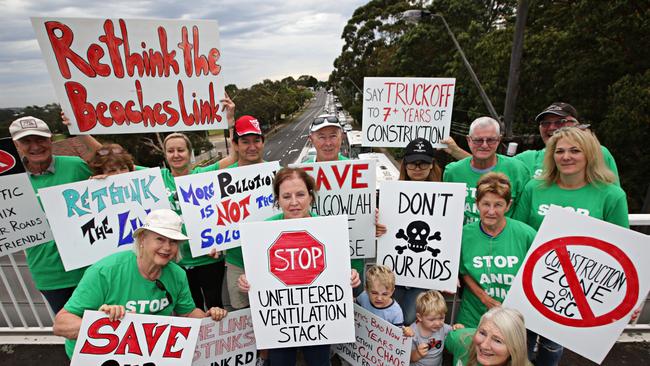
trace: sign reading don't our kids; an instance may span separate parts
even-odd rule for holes
[[[447,147],[440,141],[449,136],[451,123],[455,85],[455,78],[408,78],[386,77],[365,77],[364,84],[362,118],[362,124],[363,146],[384,147],[404,147],[411,141],[417,138],[423,138],[431,142],[434,147]]]
[[[227,126],[225,114],[219,101],[224,95],[218,25],[216,21],[198,20],[178,20],[36,17],[31,19],[39,45],[63,111],[73,122],[69,131],[74,134],[96,134],[135,133],[190,130],[223,129]]]
[[[249,296],[253,322],[258,349],[264,349],[354,342],[354,315],[350,282],[351,269],[348,242],[347,216],[333,216],[246,223],[240,225],[243,256],[247,279],[250,284]]]
[[[526,320],[526,327],[546,337],[597,363],[601,363],[622,332],[634,310],[646,299],[650,286],[650,269],[647,264],[650,260],[650,237],[645,235],[556,206],[551,206],[526,257],[515,278],[503,305],[520,310]]]
[[[383,183],[380,192],[379,223],[386,225],[387,233],[377,239],[377,263],[389,267],[396,274],[396,283],[399,285],[456,292],[458,269],[459,265],[465,192],[465,184],[451,183],[396,181]]]
[[[13,142],[10,138],[0,139],[0,199],[2,203],[0,210],[0,256],[2,256],[23,250],[52,240],[53,237],[43,211],[40,206]]]
[[[130,249],[134,241],[133,232],[142,225],[150,210],[170,208],[159,167],[110,176],[104,179],[91,179],[84,181],[40,189],[39,194],[52,229],[66,271],[87,266],[109,255],[122,250]]]

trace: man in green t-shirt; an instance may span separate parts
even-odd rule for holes
[[[499,122],[489,117],[480,117],[472,122],[467,139],[472,155],[459,161],[448,164],[445,169],[443,177],[443,182],[458,182],[467,184],[467,189],[464,212],[465,216],[464,224],[476,221],[479,216],[476,204],[476,184],[482,175],[491,171],[504,173],[510,180],[512,188],[512,206],[506,215],[510,216],[525,185],[529,178],[529,173],[524,164],[517,160],[495,153],[501,140]]]
[[[38,118],[27,116],[13,121],[9,128],[10,134],[23,161],[29,178],[37,197],[39,189],[88,179],[92,174],[85,161],[76,156],[54,156],[52,152],[52,134],[47,124]],[[28,265],[37,289],[41,291],[55,314],[60,310],[71,295],[81,278],[85,269],[79,269],[66,272],[62,262],[55,242],[51,241],[25,250]],[[87,160],[93,156],[96,149],[101,145],[91,136],[84,135],[79,137],[88,148],[83,157]]]

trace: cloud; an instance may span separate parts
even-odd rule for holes
[[[54,91],[37,43],[29,18],[33,16],[84,17],[156,18],[173,19],[212,19],[219,21],[223,72],[225,83],[235,83],[239,87],[247,87],[264,79],[279,79],[289,76],[312,75],[320,79],[326,79],[331,71],[334,59],[338,56],[343,42],[340,38],[343,28],[355,9],[364,4],[363,0],[335,1],[293,0],[216,1],[212,0],[197,2],[165,1],[47,0],[38,1],[20,0],[2,0],[3,12],[0,16],[0,73],[0,107],[17,107],[36,104],[40,105],[56,101]]]

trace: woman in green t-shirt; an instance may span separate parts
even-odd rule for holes
[[[534,239],[536,232],[528,225],[504,216],[512,205],[510,180],[504,173],[491,172],[482,176],[477,183],[476,197],[480,220],[463,226],[460,267],[459,271],[462,279],[466,286],[457,321],[467,327],[476,327],[481,316],[489,309],[501,305],[519,268],[523,261]]]
[[[526,352],[526,330],[523,317],[517,310],[495,306],[482,316],[476,329],[466,328],[455,330],[449,333],[445,340],[445,347],[454,357],[453,366],[530,366]]]

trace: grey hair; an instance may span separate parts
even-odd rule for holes
[[[496,131],[498,136],[502,135],[501,134],[501,126],[499,122],[491,117],[484,116],[476,119],[471,123],[469,130],[469,136],[473,136],[473,132],[474,132],[476,128],[489,127],[493,126]]]
[[[145,232],[153,232],[149,230],[143,230],[138,233],[138,234],[133,237],[134,238],[134,242],[132,248],[136,255],[136,257],[140,257],[140,248],[142,245],[142,238],[145,234]],[[178,263],[182,258],[181,250],[180,248],[182,244],[183,246],[183,241],[178,241],[178,249],[175,257],[173,258],[174,262]]]

